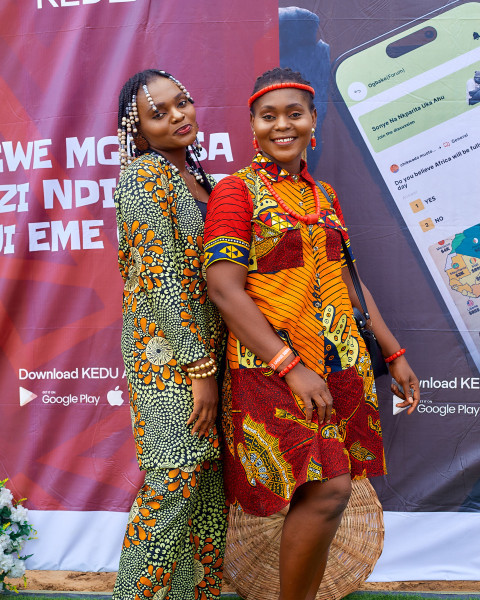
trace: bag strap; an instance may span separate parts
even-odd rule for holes
[[[345,242],[343,235],[341,235],[341,240],[345,258],[350,274],[352,281],[364,315],[366,323],[370,318],[367,308],[366,303],[357,271]],[[332,199],[320,182],[317,181],[317,185],[325,196],[329,201],[332,208],[333,208]]]
[[[357,271],[351,257],[350,253],[342,236],[342,244],[347,264],[353,284],[363,312],[365,317],[365,321],[367,322],[371,319],[367,309],[366,303],[360,281],[358,275]]]

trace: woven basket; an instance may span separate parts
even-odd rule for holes
[[[352,494],[330,549],[327,567],[316,600],[338,600],[358,589],[371,573],[382,551],[384,536],[383,512],[375,491],[367,479],[352,482]],[[280,591],[278,570],[280,541],[284,518],[288,511],[287,507],[280,512],[268,517],[259,517],[247,514],[237,509],[230,509],[224,572],[225,579],[244,600],[277,600]]]

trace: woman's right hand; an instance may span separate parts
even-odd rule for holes
[[[333,401],[332,397],[324,380],[317,373],[301,364],[297,364],[290,372],[286,374],[284,378],[291,391],[301,399],[304,405],[307,423],[311,423],[314,408],[317,410],[319,426],[324,422],[329,423],[331,418]]]
[[[193,410],[187,422],[187,426],[194,424],[191,431],[192,435],[197,435],[201,438],[208,435],[209,431],[215,426],[218,404],[218,388],[216,379],[213,375],[208,377],[199,379],[195,378],[192,379],[192,391],[194,403]]]

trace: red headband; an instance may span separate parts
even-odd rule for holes
[[[310,92],[315,97],[315,92],[314,88],[308,85],[303,84],[294,82],[283,82],[270,85],[258,91],[249,98],[248,105],[250,108],[254,101],[264,94],[274,90],[285,88],[295,88],[303,90]]]

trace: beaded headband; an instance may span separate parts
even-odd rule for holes
[[[308,85],[303,84],[294,82],[282,82],[280,83],[272,84],[258,91],[249,98],[248,103],[249,108],[251,107],[254,101],[264,94],[274,90],[285,88],[296,88],[302,90],[308,91],[315,97],[315,92],[314,88]]]

